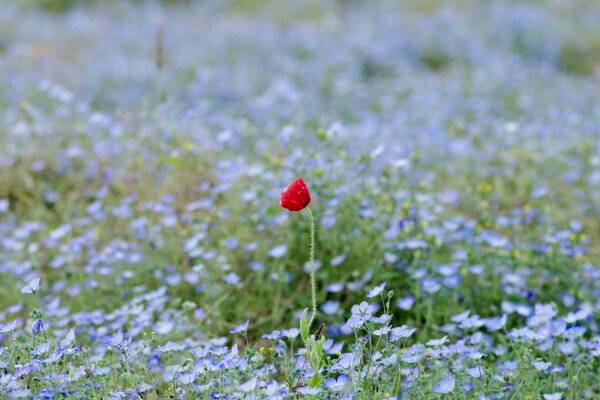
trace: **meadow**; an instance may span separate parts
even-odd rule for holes
[[[0,6],[0,399],[464,399],[557,400],[600,399],[600,10],[596,0],[448,1],[267,0],[143,1],[3,0]],[[303,202],[295,212],[281,207],[279,194],[300,175],[307,185],[287,195]],[[314,216],[314,248],[309,233]],[[311,215],[304,208],[309,191]]]

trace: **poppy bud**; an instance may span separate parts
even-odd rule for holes
[[[310,203],[311,199],[309,190],[303,178],[300,176],[290,183],[280,195],[280,206],[287,209],[290,211],[299,211],[305,208]]]

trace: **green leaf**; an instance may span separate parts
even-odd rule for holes
[[[319,387],[322,386],[323,382],[323,377],[317,373],[314,374],[307,382],[309,386],[315,387]]]
[[[315,342],[315,353],[319,355],[319,358],[321,358],[322,350],[324,343],[326,339],[324,335],[323,334],[318,342]]]
[[[309,326],[307,316],[308,309],[304,309],[300,322],[300,330],[301,336],[306,345],[309,335]]]

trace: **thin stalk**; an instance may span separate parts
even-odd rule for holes
[[[310,320],[308,324],[309,330],[316,317],[317,309],[317,296],[316,279],[316,275],[314,266],[315,252],[315,225],[313,215],[308,205],[305,209],[310,223],[310,240],[309,244],[310,246],[309,250],[310,270],[311,299],[312,301],[312,314]]]

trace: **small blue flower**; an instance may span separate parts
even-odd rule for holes
[[[440,393],[445,394],[449,393],[453,391],[455,386],[455,378],[452,374],[450,376],[442,378],[435,386],[434,384],[433,391],[435,393]]]
[[[283,245],[279,245],[275,246],[269,250],[268,255],[274,258],[280,258],[284,256],[286,254],[287,250],[287,245],[285,244],[281,244]]]
[[[241,278],[234,272],[232,272],[228,274],[224,276],[223,275],[223,280],[229,284],[234,285],[240,282]]]
[[[242,323],[231,328],[230,333],[234,334],[235,333],[241,333],[245,334],[247,330],[249,323],[250,319],[248,317],[245,322]]]
[[[344,254],[342,254],[335,257],[330,260],[330,265],[332,266],[336,266],[340,264],[345,260],[347,256]]]
[[[383,291],[386,285],[386,282],[384,282],[378,286],[375,287],[369,291],[366,297],[368,298],[372,298],[380,295]]]
[[[435,347],[440,346],[446,343],[448,339],[447,336],[445,336],[440,339],[435,339],[429,340],[426,344],[426,345]]]
[[[245,393],[253,391],[256,387],[258,382],[257,378],[253,378],[241,384],[238,387],[238,389]]]
[[[41,332],[44,328],[43,320],[38,318],[38,319],[35,320],[32,326],[32,332],[35,334],[37,334]]]
[[[294,339],[299,336],[300,330],[297,328],[289,328],[291,329],[286,329],[282,330],[282,335],[288,338],[289,339]]]
[[[434,278],[426,278],[421,281],[421,285],[423,289],[424,290],[429,293],[434,293],[440,290],[441,286],[438,281]]]
[[[368,303],[364,301],[357,305],[353,305],[351,309],[352,315],[354,317],[356,317],[365,322],[369,320],[374,312],[377,311],[377,306],[368,304]]]
[[[0,333],[5,333],[14,331],[17,327],[17,325],[18,321],[16,320],[12,321],[11,321],[5,324],[4,325],[0,324]]]
[[[269,333],[265,333],[262,335],[262,339],[263,338],[271,340],[275,340],[279,339],[282,335],[282,332],[278,330],[274,330],[273,332]]]
[[[400,309],[405,310],[410,310],[412,307],[414,303],[415,299],[411,296],[407,296],[396,301],[396,304]]]
[[[560,392],[555,392],[557,393],[547,394],[543,394],[543,398],[546,400],[561,400],[563,396],[564,395]]]
[[[316,395],[320,393],[321,393],[322,389],[318,388],[319,387],[304,386],[297,389],[297,393],[305,395]]]
[[[335,282],[326,286],[326,290],[331,293],[338,293],[342,291],[344,287],[344,283],[336,282]]]
[[[321,309],[325,314],[330,315],[336,314],[338,312],[340,304],[338,301],[331,300],[327,300],[326,302],[322,304]]]
[[[36,294],[40,287],[40,278],[36,278],[32,280],[28,283],[28,284],[21,289],[21,293],[26,294]]]
[[[339,342],[335,343],[332,339],[326,339],[326,340],[323,346],[323,350],[328,354],[336,354],[341,353],[344,343],[344,341]]]
[[[541,371],[547,371],[552,365],[553,364],[549,362],[539,361],[533,361],[532,364],[536,370]]]
[[[391,329],[390,334],[392,339],[395,340],[401,339],[405,339],[411,336],[416,330],[416,328],[410,328],[405,325]]]
[[[502,317],[493,317],[484,319],[483,321],[488,330],[493,332],[501,329],[506,325],[507,321],[507,314],[503,314]]]
[[[356,354],[352,353],[343,353],[339,358],[335,364],[331,367],[331,371],[344,370],[353,368],[358,365],[360,360]]]
[[[349,381],[349,377],[343,374],[336,379],[334,378],[329,378],[325,380],[325,386],[331,390],[332,391],[337,393],[343,390],[345,386]]]
[[[485,372],[483,370],[480,366],[475,366],[477,367],[471,367],[466,370],[467,374],[474,378],[479,378],[483,376],[485,376]]]

